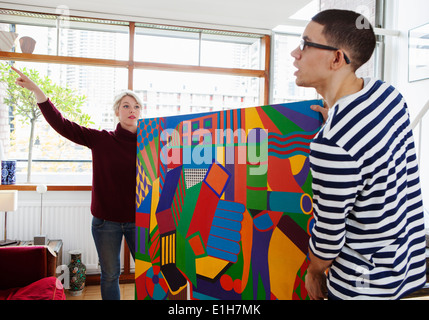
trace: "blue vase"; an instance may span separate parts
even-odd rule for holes
[[[1,184],[4,185],[12,185],[16,183],[16,161],[14,160],[2,160],[1,163]]]

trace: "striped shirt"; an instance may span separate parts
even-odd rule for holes
[[[402,96],[395,88],[377,80],[365,79],[366,86],[359,92],[341,99],[330,110],[327,122],[312,143],[310,159],[313,178],[314,208],[314,225],[310,242],[310,249],[315,256],[323,260],[334,260],[328,275],[328,289],[331,297],[339,299],[399,299],[423,286],[426,280],[424,216],[417,159],[407,106]]]

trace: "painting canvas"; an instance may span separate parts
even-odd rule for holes
[[[312,207],[311,173],[309,163],[310,143],[320,129],[322,121],[320,114],[311,110],[310,105],[323,104],[320,100],[309,101],[206,113],[175,116],[140,120],[138,125],[136,209],[136,299],[143,300],[290,300],[309,298],[303,284],[308,262],[308,243],[313,220]]]

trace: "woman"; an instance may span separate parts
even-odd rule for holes
[[[38,86],[20,71],[11,67],[20,76],[16,79],[16,84],[33,92],[37,100],[38,105],[47,122],[60,134],[75,143],[86,146],[91,149],[93,162],[93,174],[91,211],[93,216],[92,231],[100,262],[101,270],[101,290],[102,298],[108,300],[119,300],[120,252],[122,239],[124,235],[134,259],[135,237],[135,182],[137,135],[137,122],[141,114],[141,102],[137,95],[130,91],[123,92],[115,99],[114,110],[119,122],[115,131],[101,131],[80,126],[64,118]]]

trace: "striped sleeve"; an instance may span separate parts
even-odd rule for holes
[[[311,171],[313,178],[313,192],[314,214],[315,222],[310,241],[310,249],[315,256],[323,260],[334,260],[340,253],[345,243],[346,223],[346,219],[350,211],[353,209],[356,198],[362,188],[362,176],[360,171],[360,167],[354,159],[342,148],[324,138],[314,140],[311,146]]]

